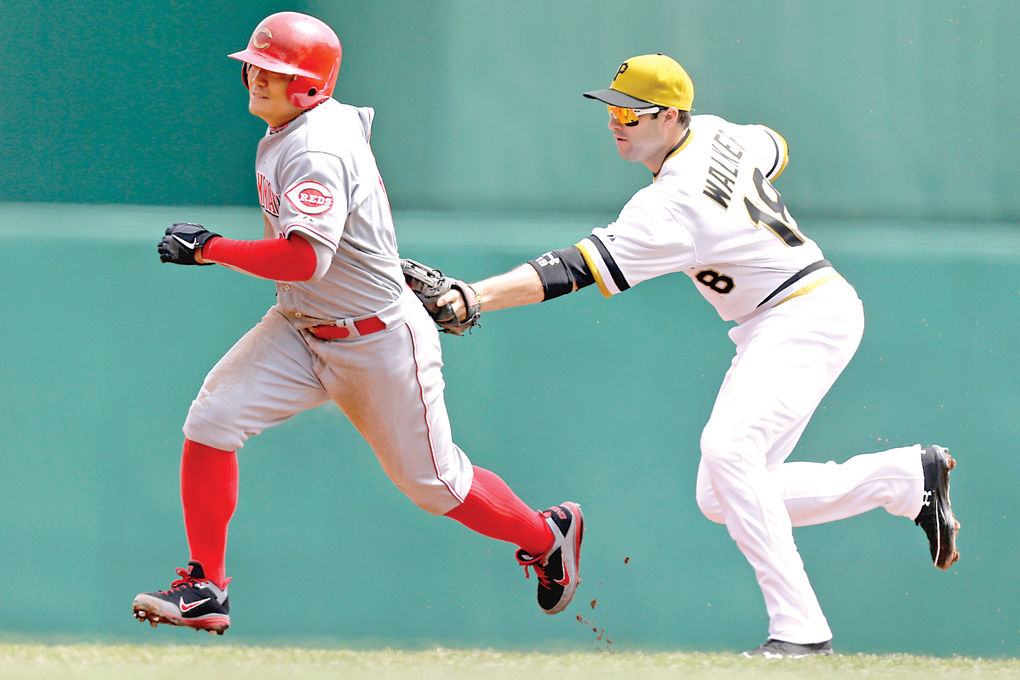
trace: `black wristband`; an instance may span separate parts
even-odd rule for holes
[[[574,246],[562,249],[548,252],[528,262],[537,272],[543,285],[544,300],[549,300],[571,292],[575,289],[575,285],[579,289],[593,283],[594,279],[579,249]]]

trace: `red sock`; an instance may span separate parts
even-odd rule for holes
[[[542,513],[527,506],[498,475],[488,470],[475,466],[472,486],[464,501],[445,515],[483,535],[515,544],[532,556],[542,555],[553,544],[553,535]]]
[[[185,439],[181,465],[181,493],[185,525],[190,551],[190,559],[201,563],[206,577],[223,587],[226,583],[225,568],[225,555],[228,525],[236,507],[238,494],[238,468],[236,452],[217,449]]]

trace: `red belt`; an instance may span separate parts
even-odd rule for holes
[[[320,325],[308,328],[307,330],[320,339],[340,339],[349,337],[351,333],[349,329],[345,327],[333,325]],[[354,321],[353,324],[361,336],[364,336],[386,329],[386,324],[377,317],[368,317],[370,318]]]

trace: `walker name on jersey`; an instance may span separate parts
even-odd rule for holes
[[[275,217],[279,217],[280,196],[274,193],[272,187],[271,183],[262,173],[257,173],[257,183],[259,202],[264,211]]]
[[[721,206],[724,210],[728,208],[737,176],[740,162],[745,148],[720,130],[713,138],[712,151],[706,177],[703,193]]]

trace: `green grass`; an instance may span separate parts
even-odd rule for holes
[[[258,680],[300,680],[368,678],[412,678],[416,680],[472,678],[600,678],[804,678],[834,680],[841,678],[1020,678],[1020,659],[939,658],[904,655],[846,655],[798,660],[748,660],[732,654],[604,652],[554,654],[442,649],[415,652],[388,650],[377,651],[229,646],[219,647],[78,644],[72,645],[0,644],[0,676],[3,680],[42,679],[81,680],[114,680],[121,678],[136,680],[199,680],[204,678]]]

